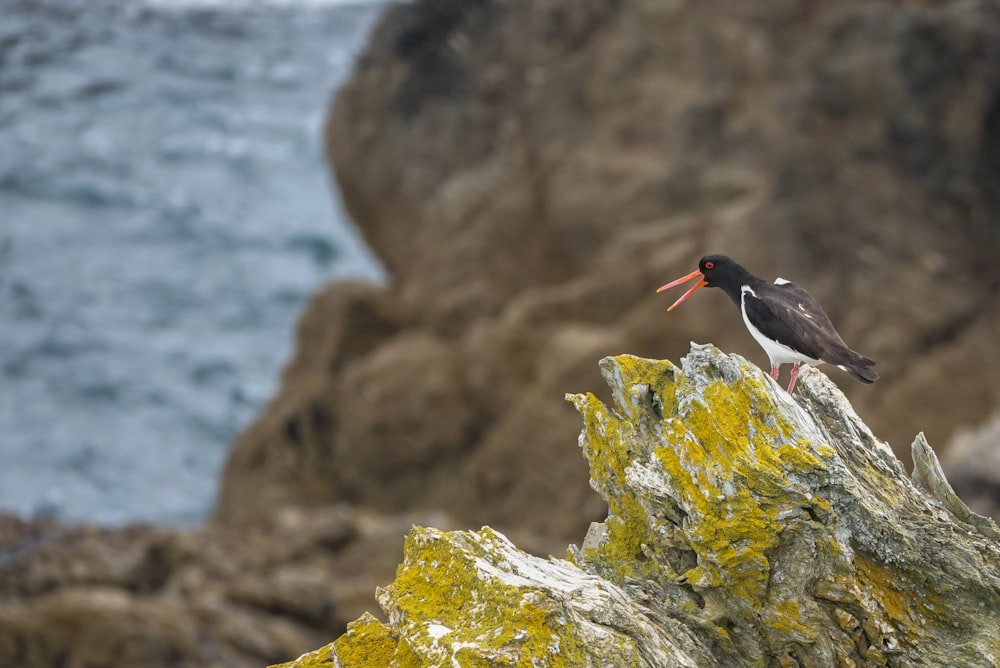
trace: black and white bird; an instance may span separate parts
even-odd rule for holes
[[[657,293],[695,279],[699,280],[667,309],[672,310],[703,286],[721,288],[739,308],[747,329],[769,357],[772,377],[778,379],[780,364],[793,363],[787,392],[792,393],[802,364],[814,366],[824,363],[833,364],[864,383],[873,383],[880,377],[872,368],[876,363],[848,347],[816,300],[803,289],[780,277],[772,284],[754,276],[728,256],[715,254],[701,258],[698,270],[659,287]]]

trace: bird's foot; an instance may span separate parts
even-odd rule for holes
[[[795,363],[791,369],[790,380],[787,390],[788,394],[791,395],[794,389],[800,369],[800,363]]]

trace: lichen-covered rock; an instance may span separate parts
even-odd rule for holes
[[[720,654],[750,665],[834,666],[839,665],[988,665],[1000,659],[1000,546],[945,511],[909,481],[890,448],[873,436],[835,387],[820,372],[810,371],[800,393],[791,398],[755,368],[735,356],[725,357],[712,348],[695,348],[680,367],[624,356],[602,362],[616,399],[612,410],[589,395],[573,397],[585,420],[584,443],[597,486],[611,507],[606,536],[577,552],[584,562],[611,579],[637,578],[660,581],[669,612],[686,616],[719,644]]]
[[[503,536],[487,527],[477,532],[443,532],[428,528],[415,528],[406,541],[406,557],[395,582],[379,592],[379,599],[389,618],[389,627],[368,616],[362,617],[335,643],[285,666],[320,666],[324,656],[335,656],[343,666],[511,666],[515,665],[697,667],[712,659],[705,643],[678,620],[663,620],[658,624],[648,617],[644,604],[619,586],[566,560],[542,559],[519,550]]]
[[[986,535],[997,528],[988,523],[977,529],[910,480],[889,447],[872,435],[834,385],[820,371],[804,370],[800,390],[792,397],[744,358],[697,345],[680,365],[623,355],[602,360],[601,367],[615,399],[610,407],[590,394],[569,397],[585,420],[580,442],[591,467],[591,483],[609,504],[607,521],[593,525],[581,547],[571,546],[566,560],[528,556],[495,531],[449,532],[416,527],[408,538],[396,581],[377,594],[388,623],[364,615],[335,643],[284,666],[701,666],[989,666],[1000,660],[1000,543]],[[933,452],[918,438],[921,481],[940,474]]]

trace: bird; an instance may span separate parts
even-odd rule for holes
[[[777,381],[780,365],[793,363],[787,392],[792,395],[802,364],[816,366],[822,363],[832,364],[864,383],[873,383],[880,377],[873,367],[875,362],[849,348],[817,301],[804,289],[780,277],[771,283],[753,275],[741,265],[722,253],[702,256],[697,270],[657,288],[658,293],[697,278],[696,283],[666,310],[671,311],[702,287],[717,287],[722,289],[740,310],[744,323],[752,336],[767,354],[771,365],[770,374]]]

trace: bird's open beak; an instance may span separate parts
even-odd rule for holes
[[[658,288],[656,292],[658,293],[696,278],[701,279],[689,289],[666,310],[672,310],[684,301],[701,287],[707,285],[707,281],[705,281],[701,271],[697,270],[662,286]]]

